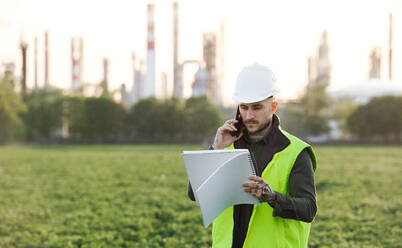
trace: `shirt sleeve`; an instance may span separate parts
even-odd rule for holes
[[[298,220],[306,222],[312,222],[317,212],[316,197],[316,193],[312,160],[308,148],[306,148],[298,156],[290,174],[289,181],[290,196],[276,192],[276,196],[274,200],[268,203],[274,208],[273,216]]]
[[[190,182],[188,182],[187,191],[187,196],[188,196],[190,200],[195,201],[195,199],[194,195]]]

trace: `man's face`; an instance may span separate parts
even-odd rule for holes
[[[272,99],[274,98],[269,98],[262,101],[257,102],[253,103],[242,103],[239,105],[240,109],[240,113],[244,123],[247,130],[250,135],[254,135],[258,134],[267,128],[271,122],[273,114],[275,113],[277,106],[277,102]]]

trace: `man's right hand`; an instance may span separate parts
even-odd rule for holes
[[[218,128],[213,145],[214,149],[222,149],[230,145],[234,142],[241,138],[243,135],[242,131],[238,137],[230,135],[231,130],[232,131],[237,131],[237,130],[234,126],[234,124],[238,122],[238,120],[233,119],[231,120],[227,120],[222,126]]]

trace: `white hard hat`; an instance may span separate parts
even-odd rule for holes
[[[280,92],[279,88],[277,87],[276,78],[272,71],[267,67],[261,65],[257,63],[253,64],[253,65],[245,67],[239,74],[236,80],[235,90],[232,96],[233,100],[240,103],[251,103],[261,101],[267,98],[277,94]]]

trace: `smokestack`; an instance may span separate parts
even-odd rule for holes
[[[45,35],[45,87],[48,87],[49,85],[49,72],[48,70],[49,62],[48,55],[49,57],[48,48],[49,48],[48,45],[48,33],[46,30]]]
[[[313,59],[312,57],[308,57],[307,60],[308,68],[307,66],[307,71],[308,77],[307,75],[308,80],[308,84],[310,85],[313,84],[314,79],[313,76]]]
[[[220,31],[221,42],[220,43],[220,69],[219,73],[218,92],[218,101],[219,103],[223,103],[223,94],[224,76],[224,40],[225,28],[224,23],[222,20]]]
[[[141,89],[142,77],[141,65],[137,70],[136,61],[136,56],[134,51],[132,54],[133,82],[130,95],[130,103],[132,104],[139,100],[141,95],[140,93]]]
[[[107,58],[103,58],[103,79],[102,86],[103,90],[102,94],[104,95],[108,93],[108,72],[109,62]]]
[[[392,33],[393,29],[392,24],[392,13],[390,13],[389,16],[389,48],[389,79],[391,82],[392,78]]]
[[[162,97],[163,99],[167,99],[168,98],[168,94],[167,79],[167,73],[163,72],[161,73],[162,91]]]
[[[174,1],[173,6],[173,57],[173,89],[174,95],[180,98],[184,97],[182,93],[183,89],[183,88],[181,80],[181,74],[178,62],[178,3]]]
[[[217,103],[217,91],[216,64],[217,60],[216,57],[217,48],[216,50],[217,42],[217,38],[216,33],[210,32],[208,32],[203,34],[203,59],[205,63],[205,65],[207,76],[207,96],[213,103]]]
[[[21,84],[21,88],[23,99],[25,99],[26,95],[26,76],[27,68],[26,64],[27,58],[27,52],[28,44],[25,42],[21,41],[20,46],[22,54],[22,71]]]
[[[130,96],[130,103],[132,103],[136,102],[138,98],[138,94],[137,85],[138,84],[137,80],[136,63],[136,57],[135,52],[132,52],[132,66],[133,78]]]
[[[71,89],[74,94],[82,85],[82,69],[83,65],[82,61],[83,49],[83,39],[81,38],[72,38],[71,41],[71,49],[72,69],[72,80]]]
[[[83,83],[83,71],[84,73],[83,68],[84,64],[83,62],[84,50],[83,52],[84,46],[84,42],[82,37],[80,37],[80,74],[79,72],[81,87]]]
[[[155,48],[154,25],[154,5],[152,4],[148,4],[147,7],[148,26],[147,31],[148,29],[147,46],[147,59],[146,78],[144,88],[143,96],[144,98],[149,97],[154,97],[155,95]]]
[[[379,79],[381,78],[380,74],[381,70],[381,52],[379,48],[376,47],[372,49],[370,54],[369,57],[369,79]]]
[[[121,101],[126,108],[128,108],[129,104],[129,102],[126,86],[123,82],[123,84],[121,84],[121,91],[120,89],[121,97]]]
[[[35,37],[34,42],[34,89],[36,90],[38,87],[38,56],[37,41],[37,37]]]

